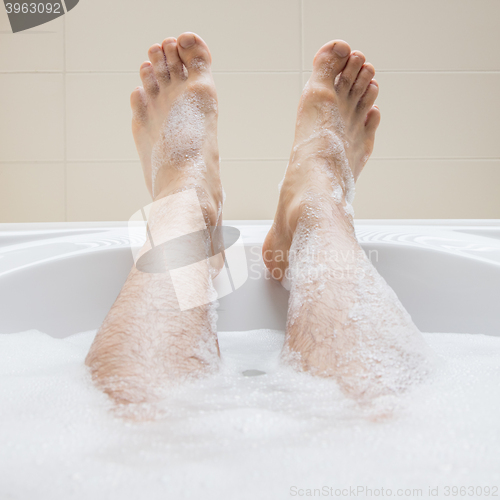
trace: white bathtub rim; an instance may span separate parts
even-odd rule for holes
[[[462,232],[479,228],[490,230],[500,230],[500,220],[479,220],[472,224],[472,220],[432,221],[438,224],[429,224],[425,221],[381,220],[377,223],[373,220],[363,221],[356,221],[356,231],[361,244],[376,244],[383,247],[394,246],[410,247],[454,255],[495,266],[500,266],[500,239]],[[15,239],[20,233],[34,238],[20,243],[0,245],[0,264],[3,255],[30,248],[36,253],[36,247],[61,244],[75,246],[74,250],[57,252],[45,258],[36,258],[36,254],[23,265],[18,265],[2,270],[0,266],[0,277],[34,266],[42,265],[55,260],[75,257],[92,252],[131,247],[127,222],[94,222],[72,223],[26,223],[0,224],[0,234],[6,241],[10,235]],[[272,221],[235,221],[225,221],[225,223],[240,228],[245,246],[261,246]],[[493,253],[494,257],[481,255],[480,251]],[[135,248],[141,244],[139,239],[131,244]]]

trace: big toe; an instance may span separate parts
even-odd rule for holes
[[[330,81],[332,84],[336,77],[345,67],[351,51],[350,46],[344,40],[334,40],[321,47],[315,56],[313,63],[313,77],[320,81]]]
[[[186,32],[179,36],[177,42],[178,53],[184,65],[188,71],[188,74],[192,72],[197,72],[201,73],[206,71],[209,69],[211,62],[211,56],[207,44],[197,35],[190,32]]]

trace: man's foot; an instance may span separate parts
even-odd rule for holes
[[[355,180],[372,152],[375,132],[380,120],[379,109],[373,105],[378,92],[373,70],[360,52],[352,52],[344,41],[334,41],[322,47],[315,57],[313,73],[304,91],[299,108],[294,147],[281,189],[279,204],[274,223],[265,241],[263,252],[264,259],[274,278],[289,280],[290,292],[284,354],[302,369],[316,375],[334,378],[348,395],[360,400],[371,400],[378,396],[399,394],[424,376],[429,366],[429,351],[420,333],[393,291],[375,269],[358,243],[354,232],[351,202]]]
[[[153,45],[149,51],[150,60],[142,64],[140,72],[144,87],[138,87],[131,95],[134,137],[143,168],[147,186],[154,200],[148,215],[148,239],[138,255],[146,257],[146,267],[133,267],[120,293],[97,333],[86,360],[95,383],[119,405],[154,402],[162,398],[166,389],[173,383],[212,372],[218,367],[218,353],[216,327],[215,291],[212,285],[213,262],[199,256],[209,257],[207,241],[198,237],[180,238],[180,247],[153,253],[153,243],[162,250],[161,243],[187,235],[198,234],[205,225],[214,226],[221,222],[222,198],[217,140],[217,102],[214,84],[210,70],[211,57],[206,43],[194,33],[183,33],[178,40],[169,37],[160,45]],[[191,263],[176,267],[177,258]],[[132,417],[137,417],[133,404]],[[168,252],[168,267],[164,268]]]
[[[141,64],[140,73],[143,86],[135,89],[131,96],[131,104],[133,113],[132,128],[136,145],[143,168],[146,184],[153,198],[157,199],[190,187],[195,187],[211,224],[215,225],[222,201],[222,188],[220,180],[219,157],[217,142],[217,96],[210,68],[211,56],[207,45],[200,37],[192,33],[184,33],[177,38],[167,38],[162,43],[151,46],[148,52],[149,60]]]
[[[354,183],[372,152],[376,130],[380,121],[380,111],[374,104],[378,91],[378,85],[374,79],[375,71],[372,65],[365,62],[365,56],[359,51],[352,51],[345,41],[338,40],[327,43],[319,50],[314,58],[312,75],[305,87],[299,105],[293,149],[281,189],[278,208],[273,226],[264,244],[264,259],[274,278],[281,281],[288,266],[287,254],[300,216],[313,193],[337,204],[342,204],[347,212],[351,214]]]

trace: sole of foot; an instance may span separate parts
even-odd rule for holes
[[[299,104],[293,148],[281,189],[278,206],[273,225],[264,243],[263,254],[265,263],[275,278],[281,281],[288,266],[288,254],[299,217],[306,211],[315,210],[310,205],[320,199],[333,207],[342,205],[349,216],[355,182],[373,150],[376,129],[380,122],[380,110],[374,104],[380,88],[374,79],[375,70],[360,51],[352,51],[346,41],[336,40],[328,43],[319,49],[313,61],[313,72],[303,91]],[[346,225],[350,223],[347,216]]]
[[[217,140],[217,95],[211,71],[211,55],[207,45],[197,34],[186,32],[177,38],[166,38],[162,43],[151,46],[148,52],[149,59],[140,66],[140,75],[143,85],[131,93],[132,121],[132,131],[143,169],[146,185],[153,199],[157,199],[191,187],[196,189],[208,223],[215,226],[220,216],[222,204],[222,188],[220,180],[219,154]]]

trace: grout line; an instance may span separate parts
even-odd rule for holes
[[[0,164],[64,164],[65,162],[70,163],[140,163],[140,159],[73,159],[51,160],[33,160],[27,159],[25,160],[0,160]],[[288,158],[222,158],[221,161],[255,162],[264,161],[288,161]]]
[[[61,73],[70,74],[137,74],[137,70],[114,70],[110,71],[90,70],[74,70],[68,71],[63,69],[62,71],[58,70],[39,70],[27,71],[5,70],[0,70],[0,74],[59,74]],[[384,69],[377,69],[377,73],[394,74],[495,74],[500,74],[500,70],[406,70]],[[264,70],[251,70],[245,71],[241,70],[235,71],[212,71],[212,74],[230,75],[235,74],[298,74],[309,73],[313,70],[303,68],[301,63],[301,69],[297,71],[295,70],[276,70],[272,71]]]
[[[377,74],[381,73],[388,74],[500,74],[500,70],[414,70],[380,69],[376,69]],[[304,70],[305,73],[312,73],[312,67]]]
[[[213,70],[212,73],[214,75],[221,75],[248,74],[296,74],[300,73],[300,70],[233,70],[235,71],[229,70],[226,71],[222,70]],[[138,74],[138,71],[134,70],[112,70],[108,71],[90,70],[73,70],[67,72],[70,74]]]
[[[140,159],[66,159],[60,160],[0,160],[0,164],[62,164],[67,165],[67,163],[87,163],[91,164],[104,163],[140,163]],[[371,157],[369,161],[479,161],[483,162],[492,161],[500,161],[500,157]],[[289,158],[221,158],[221,162],[261,162],[284,161],[289,161]]]
[[[19,70],[21,71],[13,70],[0,70],[0,74],[61,74],[64,72],[61,70],[41,70],[25,71]]]
[[[300,70],[247,70],[224,71],[212,71],[212,74],[296,74],[300,73]],[[138,74],[138,71],[134,70],[109,70],[105,71],[97,70],[67,70],[65,74],[134,74]],[[5,70],[0,70],[0,74],[48,74],[63,73],[65,70],[37,70],[29,71]]]
[[[29,160],[0,160],[0,164],[59,164],[64,163],[64,160],[31,160],[27,159]]]
[[[63,163],[65,166],[69,163],[88,163],[92,164],[103,163],[140,163],[139,159],[66,159],[62,160],[0,160],[0,164],[59,164]],[[500,157],[371,157],[369,161],[478,161],[482,162],[493,161],[500,161]],[[222,158],[221,162],[261,162],[284,161],[288,161],[290,158]]]
[[[391,69],[380,69],[376,71],[379,73],[391,73],[426,74],[481,74],[499,74],[500,72],[499,70],[415,70],[407,69],[403,70]]]
[[[140,163],[140,159],[71,159],[66,161],[69,163]]]
[[[500,161],[500,157],[372,157],[368,160],[383,161],[406,161],[410,160],[417,161]],[[221,161],[242,162],[249,162],[253,161],[257,162],[262,161],[289,161],[289,158],[228,158],[226,159],[222,158]]]
[[[304,72],[304,57],[305,59],[304,50],[304,22],[303,15],[304,11],[303,0],[299,0],[299,26],[300,48],[300,73],[299,92],[301,93],[303,88]]]
[[[368,160],[387,161],[406,161],[410,160],[419,161],[499,161],[500,157],[468,157],[462,156],[464,157],[372,157]]]
[[[65,221],[68,221],[68,205],[67,160],[67,98],[66,65],[66,16],[63,16],[63,86],[63,130],[64,128],[63,137],[64,173],[64,215]]]
[[[221,162],[261,162],[284,161],[288,162],[290,158],[259,158],[255,159],[251,158],[221,158]]]

